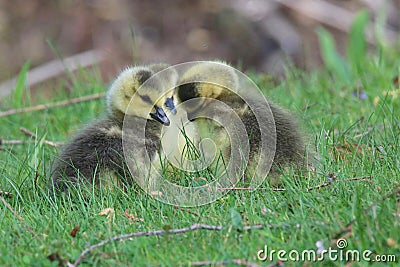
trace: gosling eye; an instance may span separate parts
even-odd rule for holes
[[[142,100],[147,103],[152,104],[153,104],[153,103],[148,95],[139,95]]]

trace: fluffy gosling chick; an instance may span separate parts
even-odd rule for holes
[[[107,174],[116,175],[122,179],[121,183],[128,186],[132,183],[124,156],[123,147],[129,147],[136,160],[140,161],[144,159],[146,150],[151,160],[156,159],[159,146],[161,129],[163,125],[169,125],[170,122],[164,110],[166,106],[173,111],[175,107],[172,98],[172,92],[166,92],[174,87],[177,79],[177,74],[173,72],[162,75],[158,78],[149,79],[153,74],[169,66],[165,64],[155,64],[155,65],[131,67],[123,70],[112,84],[107,93],[106,100],[108,112],[105,118],[97,120],[75,135],[63,148],[53,165],[52,172],[52,180],[54,187],[57,191],[64,191],[68,183],[72,185],[80,181],[99,184],[99,178]],[[124,145],[122,139],[124,118],[129,125],[124,128]],[[140,129],[146,129],[145,134],[141,136]],[[144,86],[138,91],[142,85]]]
[[[229,113],[218,105],[214,105],[211,100],[217,100],[226,104],[235,111],[243,123],[248,136],[249,144],[249,168],[256,166],[260,155],[261,133],[260,129],[267,134],[268,143],[273,143],[272,137],[274,132],[276,132],[276,149],[271,170],[273,174],[277,173],[278,169],[287,166],[288,163],[294,163],[299,162],[304,154],[304,147],[302,135],[294,118],[280,107],[268,100],[268,103],[272,113],[273,119],[266,117],[259,124],[255,114],[259,110],[265,110],[267,107],[263,99],[258,99],[249,95],[251,102],[251,107],[240,97],[235,92],[240,91],[246,93],[245,88],[239,88],[239,84],[238,77],[233,68],[223,62],[202,62],[190,68],[182,75],[177,92],[178,99],[182,102],[192,99],[199,98],[194,105],[185,105],[190,120],[194,120],[199,131],[208,132],[208,135],[212,135],[217,145],[217,149],[221,150],[223,157],[225,161],[229,160],[231,150],[228,135],[222,127],[211,124],[209,119],[200,118],[206,109],[213,119],[218,118],[223,120],[225,115]],[[205,134],[199,134],[203,138]],[[276,183],[272,179],[271,183]],[[273,146],[269,149],[273,150]]]

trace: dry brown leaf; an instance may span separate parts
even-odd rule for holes
[[[393,81],[393,85],[396,85],[394,86],[399,87],[399,76],[395,76],[392,81]]]
[[[115,212],[114,209],[110,208],[105,208],[107,209],[104,209],[97,215],[102,216],[106,215],[110,216],[114,215]]]
[[[135,222],[144,221],[144,219],[142,218],[137,218],[132,214],[129,213],[128,209],[126,209],[124,214],[121,215],[129,220],[131,220]]]
[[[338,157],[343,160],[345,161],[348,157],[352,156],[353,153],[364,155],[364,154],[366,150],[370,150],[370,148],[365,146],[361,144],[361,145],[354,143],[350,143],[347,141],[345,141],[344,144],[338,144],[335,148],[331,148],[331,149],[336,157],[334,158]]]
[[[79,229],[79,225],[77,225],[71,230],[70,235],[71,237],[75,238]]]
[[[396,241],[392,238],[391,237],[387,239],[386,242],[388,246],[392,247],[396,247],[397,245]]]

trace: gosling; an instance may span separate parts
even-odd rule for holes
[[[210,120],[216,119],[229,121],[231,115],[220,105],[214,105],[212,100],[218,100],[230,107],[241,120],[247,133],[247,137],[249,141],[249,161],[247,174],[253,175],[259,159],[266,161],[272,157],[273,162],[262,166],[271,166],[270,179],[272,185],[279,183],[278,177],[282,169],[293,163],[298,164],[302,161],[304,154],[304,141],[296,120],[286,111],[272,102],[268,101],[272,116],[263,117],[259,125],[255,112],[268,108],[264,100],[249,96],[251,107],[236,92],[246,93],[245,88],[240,88],[238,76],[232,67],[223,62],[215,61],[204,61],[191,67],[181,75],[177,92],[177,97],[179,102],[197,99],[193,104],[184,105],[190,120],[195,122],[201,136],[213,136],[218,149],[221,153],[225,162],[231,157],[231,146],[228,134],[220,125],[210,124]],[[260,150],[262,138],[260,129],[267,134],[268,150],[267,155]],[[208,119],[202,118],[206,110],[210,119]],[[274,149],[273,145],[275,136],[276,144]],[[270,154],[275,148],[275,154]]]
[[[117,184],[128,186],[133,183],[127,167],[127,163],[124,158],[123,147],[128,147],[136,162],[143,165],[147,152],[151,161],[157,160],[157,152],[159,148],[162,125],[168,126],[170,121],[163,108],[167,107],[173,114],[175,110],[174,102],[172,97],[173,91],[166,92],[175,86],[177,79],[177,74],[173,72],[165,73],[159,78],[149,77],[169,66],[165,64],[152,64],[154,65],[130,67],[122,71],[110,87],[106,95],[107,111],[106,117],[94,122],[78,133],[65,145],[52,167],[52,180],[53,188],[58,192],[67,190],[68,186],[73,186],[79,182],[99,185],[101,178],[107,175],[118,177]],[[140,129],[146,129],[144,134],[140,133]],[[129,125],[123,128],[124,123]],[[142,85],[144,86],[138,91]]]

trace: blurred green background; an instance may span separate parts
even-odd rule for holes
[[[315,30],[320,26],[327,28],[333,35],[337,43],[339,52],[343,52],[351,22],[358,11],[364,9],[369,11],[371,20],[367,33],[370,47],[375,45],[374,33],[379,32],[388,43],[393,43],[397,40],[400,27],[400,1],[392,0],[355,0],[351,1],[329,0],[270,0],[241,0],[227,1],[197,0],[193,1],[175,0],[166,1],[158,0],[151,1],[105,0],[78,1],[62,0],[55,1],[35,0],[27,1],[21,0],[10,1],[0,0],[0,82],[0,96],[7,95],[14,85],[7,82],[19,72],[25,62],[29,60],[31,69],[41,65],[45,67],[33,76],[28,74],[28,86],[32,87],[37,84],[63,74],[62,68],[57,72],[55,66],[44,64],[56,59],[75,56],[72,62],[86,66],[97,65],[107,81],[125,65],[161,61],[172,64],[201,59],[223,59],[245,70],[250,69],[275,75],[282,75],[287,62],[293,62],[298,67],[308,70],[313,69],[321,64],[318,39]]]

